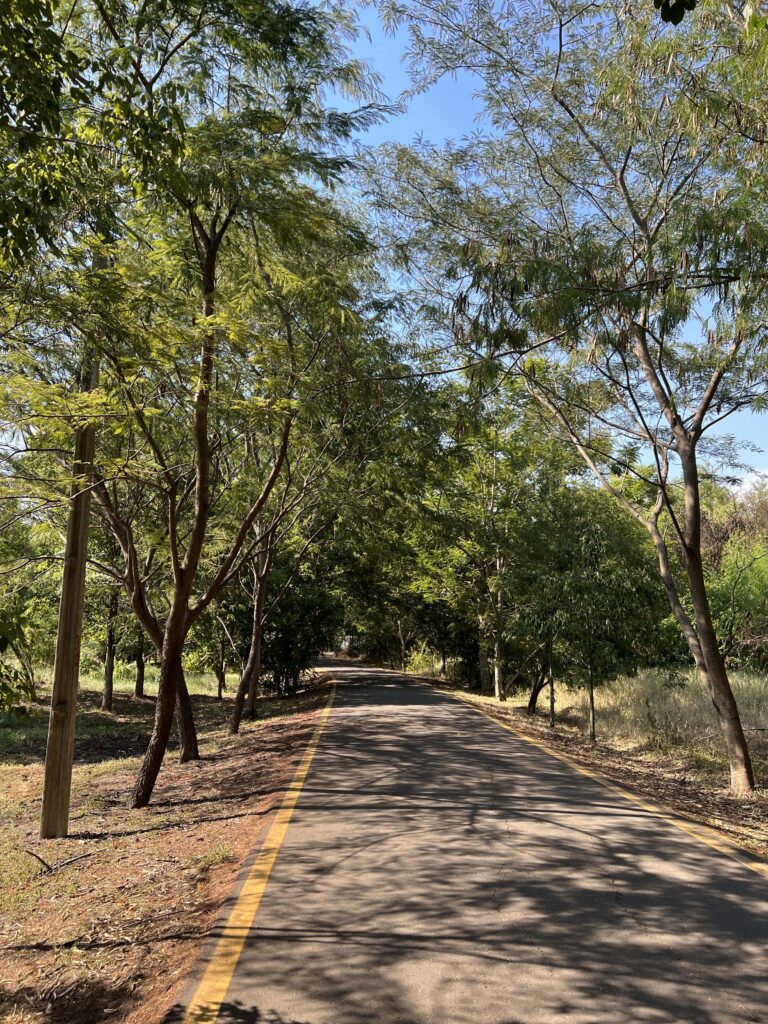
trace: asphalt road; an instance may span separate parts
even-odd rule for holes
[[[768,880],[495,725],[466,706],[411,680],[375,670],[351,669],[337,674],[342,682],[248,938],[220,1010],[218,1021],[269,1024],[551,1024],[768,1024]]]

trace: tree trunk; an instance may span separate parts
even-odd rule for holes
[[[152,734],[132,793],[131,806],[135,808],[144,807],[149,803],[166,750],[171,730],[179,685],[183,677],[182,658],[183,634],[180,629],[174,629],[170,638],[166,632],[161,660],[155,715]]]
[[[705,665],[704,671],[699,666],[699,673],[708,691],[717,714],[729,761],[731,790],[735,796],[748,796],[754,789],[754,777],[750,754],[742,726],[736,701],[731,688],[724,657],[719,649],[710,609],[701,560],[697,555],[689,555],[686,566],[698,636]]]
[[[700,643],[696,631],[681,602],[669,561],[669,555],[666,543],[655,520],[645,522],[648,530],[656,548],[660,574],[670,606],[674,615],[677,620],[698,670],[702,672],[707,671]]]
[[[180,743],[179,761],[183,763],[200,759],[198,743],[191,700],[182,668],[178,681],[176,706]]]
[[[256,718],[258,683],[261,671],[261,660],[263,625],[263,611],[266,598],[267,572],[263,572],[257,579],[252,608],[252,621],[251,636],[248,656],[242,672],[234,702],[233,713],[230,729],[231,734],[238,734],[246,699],[248,698],[249,717]]]
[[[478,660],[480,676],[480,690],[481,694],[487,694],[491,691],[490,675],[487,658],[481,642],[479,649]]]
[[[136,665],[136,671],[134,693],[134,697],[143,699],[144,695],[145,667],[145,661],[143,645],[140,641],[136,651],[135,661]]]
[[[398,636],[400,644],[400,650],[401,668],[404,672],[406,668],[407,656],[406,641],[402,626],[402,621],[398,618]]]
[[[235,735],[239,732],[245,700],[248,688],[248,678],[246,675],[246,668],[241,674],[233,706],[233,712],[230,727],[230,734]]]
[[[534,682],[532,686],[526,711],[527,716],[535,716],[537,708],[538,699],[541,692],[546,686],[548,681],[546,667],[540,671],[538,678]]]
[[[222,657],[217,663],[215,668],[215,672],[217,679],[217,699],[222,702],[223,699],[223,693],[226,688],[226,663]]]
[[[589,711],[589,737],[592,744],[596,744],[595,702],[594,704],[594,666],[592,636],[592,627],[591,620],[588,616],[587,625],[588,651],[588,689]]]
[[[447,657],[446,650],[444,647],[440,647],[440,657],[441,661],[440,670],[440,676],[445,678],[447,671]]]
[[[494,646],[494,690],[497,701],[502,702],[506,701],[506,694],[503,682],[501,661],[500,644],[497,639]]]
[[[693,608],[697,634],[704,666],[699,665],[699,672],[708,691],[717,714],[729,761],[731,792],[740,797],[751,795],[754,789],[754,776],[751,760],[738,709],[730,684],[724,658],[717,641],[708,597],[701,553],[701,520],[698,473],[695,448],[680,451],[685,491],[686,522],[685,527],[685,566]]]
[[[116,647],[117,643],[116,632],[116,620],[118,612],[118,593],[115,589],[111,595],[108,608],[107,631],[104,682],[102,694],[101,709],[108,712],[112,712],[113,706],[114,673]]]
[[[547,671],[549,687],[549,729],[555,729],[555,683],[552,662],[552,644],[550,640],[548,655],[548,660]]]
[[[553,675],[550,672],[549,681],[549,729],[555,729],[555,687]]]
[[[595,685],[592,676],[592,668],[590,665],[590,679],[589,683],[590,699],[590,742],[595,743],[597,742],[597,735],[595,729]]]
[[[263,629],[259,627],[256,638],[254,658],[247,684],[247,705],[249,718],[254,721],[257,716],[257,703],[260,677],[261,675],[262,641]]]

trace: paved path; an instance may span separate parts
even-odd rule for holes
[[[339,673],[342,684],[217,1020],[271,1024],[551,1024],[768,1024],[768,880],[507,732],[464,705],[392,674],[356,668]]]

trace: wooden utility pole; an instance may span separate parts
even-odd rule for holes
[[[91,424],[78,428],[75,438],[73,473],[67,529],[48,735],[40,838],[62,838],[67,836],[74,748],[75,720],[79,683],[80,652],[92,474],[95,449],[95,429]],[[99,363],[95,358],[85,375],[84,390],[92,390],[98,385]]]

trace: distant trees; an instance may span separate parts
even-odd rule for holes
[[[408,662],[410,653],[425,644],[445,670],[449,658],[468,684],[504,700],[510,690],[529,689],[531,710],[553,675],[582,684],[602,682],[653,657],[665,611],[654,583],[652,550],[643,532],[588,481],[568,450],[541,433],[541,421],[519,385],[502,384],[495,395],[476,402],[472,411],[454,384],[435,391],[433,401],[441,419],[443,434],[420,485],[410,494],[405,489],[394,499],[387,519],[397,526],[390,531],[375,521],[360,524],[366,535],[341,554],[341,588],[352,633],[363,652],[396,665]]]

